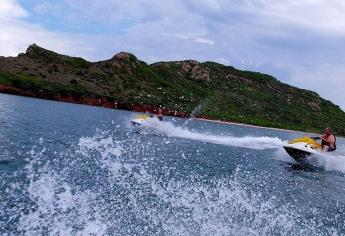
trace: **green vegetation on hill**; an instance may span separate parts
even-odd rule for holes
[[[150,65],[137,59],[134,55],[122,52],[117,54],[109,60],[92,63],[81,58],[65,56],[33,45],[28,48],[27,52],[16,57],[0,57],[0,84],[9,86],[33,93],[42,91],[51,94],[67,95],[71,94],[83,97],[90,96],[111,99],[120,103],[129,103],[163,107],[173,110],[190,113],[201,103],[205,104],[198,115],[211,118],[263,126],[318,132],[327,126],[332,126],[340,135],[345,135],[345,114],[340,108],[329,101],[322,99],[317,93],[290,86],[279,81],[271,76],[255,72],[243,71],[227,66],[212,62],[200,63],[192,60],[171,62],[161,62]]]
[[[80,86],[75,84],[63,84],[55,82],[51,82],[47,81],[23,74],[17,75],[11,75],[5,74],[0,72],[0,84],[2,84],[29,91],[37,91],[35,92],[43,91],[47,93],[58,93],[61,95],[67,95],[71,94],[86,95],[90,94],[91,91],[86,90]]]

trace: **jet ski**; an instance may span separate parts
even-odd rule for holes
[[[144,124],[150,117],[149,115],[145,114],[140,114],[142,115],[137,115],[136,117],[131,120],[131,124],[134,126],[140,126]]]
[[[154,122],[160,121],[160,119],[154,115],[142,114],[140,115],[138,115],[131,120],[131,122],[132,126],[136,127],[140,127],[145,125],[146,124]]]
[[[313,139],[310,137],[304,136],[306,137],[303,137],[291,140],[285,145],[283,147],[286,151],[293,159],[297,161],[301,161],[305,159],[307,157],[311,155],[320,153],[321,151],[321,145]]]

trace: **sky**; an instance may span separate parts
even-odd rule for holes
[[[139,59],[149,62],[194,59],[200,61],[214,61],[227,65],[231,65],[240,69],[260,72],[272,75],[282,82],[319,93],[323,97],[338,105],[345,111],[345,0],[172,0],[13,0],[0,0],[0,56],[15,56],[33,43],[57,52],[74,56],[80,56],[91,61],[104,60],[110,58],[119,51],[126,51],[135,54]]]

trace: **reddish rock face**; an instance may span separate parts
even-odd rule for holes
[[[35,44],[33,44],[29,46],[26,51],[25,55],[32,56],[30,55],[35,55],[36,48],[37,48],[39,47]]]
[[[226,79],[231,80],[238,80],[246,84],[253,84],[253,81],[249,79],[235,75],[231,74],[227,74],[226,77]]]
[[[16,95],[32,97],[37,97],[35,93],[32,93],[28,91],[23,91],[18,89],[14,87],[4,85],[0,85],[0,93],[3,93]]]
[[[191,73],[191,78],[197,80],[204,80],[209,81],[210,79],[210,70],[211,69],[202,67],[199,62],[192,60],[187,60],[189,61],[184,61],[182,64],[182,70],[186,73]]]
[[[185,72],[189,72],[195,67],[199,66],[199,62],[194,60],[190,60],[186,61],[183,61],[182,64],[182,70]]]
[[[117,109],[129,110],[139,112],[148,112],[154,114],[158,114],[159,107],[155,107],[142,104],[138,104],[120,103],[116,101],[112,100],[108,100],[107,98],[96,98],[92,96],[65,95],[57,94],[51,94],[43,92],[33,92],[21,90],[14,87],[3,85],[0,84],[0,93],[10,94],[24,96],[28,97],[39,98],[58,101],[71,103],[82,104],[93,106],[99,106],[112,109]],[[183,112],[178,111],[165,108],[161,108],[162,114],[165,115],[181,117],[189,117],[189,113]]]
[[[125,68],[128,73],[131,73],[130,65],[134,63],[132,62],[137,60],[137,59],[134,55],[126,52],[121,52],[116,54],[109,60],[112,65],[117,68]]]
[[[129,53],[125,52],[118,52],[120,53],[115,54],[112,59],[113,60],[119,61],[128,60],[132,57],[136,57],[135,56]]]

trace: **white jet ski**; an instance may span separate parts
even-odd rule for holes
[[[290,156],[297,161],[301,161],[307,157],[311,155],[320,153],[321,151],[321,145],[313,139],[309,137],[305,136],[305,137],[294,139],[289,141],[289,143],[283,146],[283,147]]]

